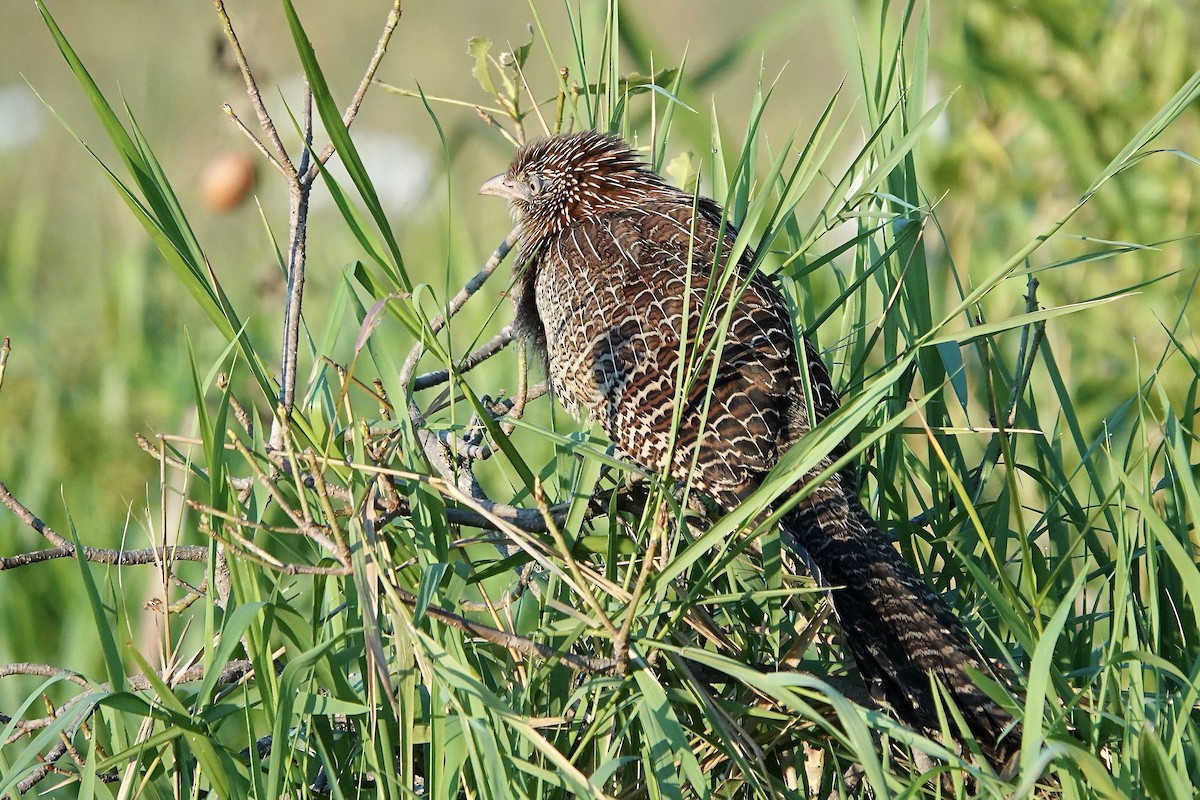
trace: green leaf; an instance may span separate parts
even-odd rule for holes
[[[291,0],[283,0],[285,15],[321,120],[344,166],[387,246],[393,270],[405,291],[411,291],[412,286],[404,266],[399,247],[370,177],[342,119],[341,113],[334,103],[330,89],[321,69],[310,41],[304,30]]]
[[[650,747],[655,768],[652,774],[657,780],[660,790],[669,788],[668,796],[683,797],[675,776],[677,770],[681,770],[685,778],[699,796],[707,796],[711,789],[699,764],[663,687],[648,669],[637,669],[633,676],[643,696],[638,706],[638,712],[647,730],[647,742]]]
[[[960,348],[957,344],[949,342],[937,343],[936,348],[960,406],[966,409],[968,401],[968,386],[964,363]]]
[[[422,575],[413,612],[413,626],[420,625],[431,602],[446,573],[449,565],[445,563],[440,562],[427,565],[422,571]]]

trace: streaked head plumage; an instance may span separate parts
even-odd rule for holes
[[[560,231],[574,221],[635,204],[664,189],[665,185],[621,138],[592,131],[556,135],[528,143],[517,152],[506,172],[491,179],[481,187],[480,193],[500,196],[507,200],[514,218],[521,229],[521,239],[528,243]]]

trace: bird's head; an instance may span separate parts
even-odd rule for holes
[[[479,193],[499,196],[507,200],[523,242],[528,243],[560,231],[575,221],[642,202],[666,187],[620,138],[588,131],[579,133],[556,135],[529,143],[518,151],[506,172],[494,177],[483,184]]]

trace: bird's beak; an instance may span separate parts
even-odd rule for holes
[[[492,195],[500,197],[510,201],[519,196],[520,192],[515,182],[509,179],[506,175],[502,173],[486,181],[479,189],[479,194],[484,195]]]

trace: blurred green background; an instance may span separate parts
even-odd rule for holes
[[[194,412],[187,353],[189,331],[203,369],[224,348],[99,169],[33,91],[106,160],[110,152],[85,99],[30,3],[0,3],[0,185],[0,336],[11,336],[13,349],[0,395],[0,477],[21,501],[64,533],[73,517],[82,538],[95,546],[145,546],[149,524],[145,508],[158,509],[158,466],[135,445],[134,433],[189,433]],[[1200,3],[1145,0],[1100,4],[1082,0],[1018,3],[966,0],[933,8],[930,102],[954,91],[948,112],[921,147],[919,165],[943,230],[929,239],[934,270],[950,256],[966,275],[985,276],[1075,202],[1097,172],[1200,65]],[[255,196],[229,213],[218,213],[202,203],[199,181],[207,166],[225,153],[254,153],[220,108],[224,101],[255,128],[239,77],[223,66],[218,25],[210,3],[58,0],[50,7],[104,92],[127,103],[168,171],[218,276],[260,338],[277,339],[283,285],[262,221],[286,238],[286,189],[260,160]],[[806,131],[843,81],[842,111],[853,110],[859,45],[878,22],[848,2],[828,2],[674,0],[625,6],[622,33],[655,54],[655,70],[687,61],[682,99],[699,113],[680,117],[671,152],[705,153],[710,107],[731,135],[740,137],[756,80],[780,75],[763,132],[777,142],[798,125]],[[475,197],[475,187],[506,164],[512,149],[467,106],[433,103],[456,167],[447,175],[438,130],[420,101],[376,87],[352,131],[389,208],[411,271],[440,291],[462,284],[509,228],[496,204]],[[1073,269],[1067,278],[1044,272],[1041,299],[1046,306],[1086,299],[1158,278],[1138,295],[1048,330],[1093,434],[1152,367],[1196,277],[1197,245],[1191,240]],[[528,42],[529,6],[512,0],[409,2],[378,77],[389,84],[434,96],[484,102],[465,43],[470,36],[488,36],[499,49]],[[89,616],[69,613],[75,565],[64,560],[0,576],[0,662],[37,659],[84,669],[96,659]],[[1150,244],[1198,230],[1195,197],[1200,168],[1164,154],[1112,182],[1070,226],[1079,237]],[[372,51],[389,2],[297,3],[335,93],[348,99]],[[230,3],[230,11],[271,107],[298,104],[300,68],[276,2]],[[360,254],[325,198],[318,198],[311,222],[306,316],[315,328],[342,267]],[[42,546],[34,533],[0,510],[0,551],[7,556]],[[1199,116],[1193,110],[1167,132],[1162,145],[1196,153]],[[1095,242],[1067,237],[1038,252],[1040,264],[1096,249]],[[560,3],[538,2],[551,41],[571,42]],[[991,300],[997,317],[1023,308],[1023,284],[1015,280]],[[535,45],[531,73],[544,78],[549,55]],[[862,143],[853,123],[842,140],[848,150]],[[581,14],[603,14],[599,3],[581,3]]]

